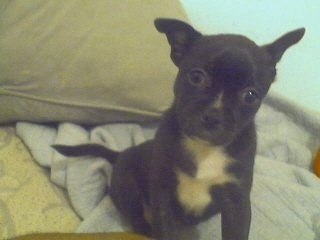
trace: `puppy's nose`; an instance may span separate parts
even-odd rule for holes
[[[210,129],[214,129],[221,128],[224,120],[222,111],[214,109],[211,109],[207,111],[202,114],[201,119],[203,123],[205,126],[206,127]]]

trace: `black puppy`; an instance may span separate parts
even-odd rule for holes
[[[286,49],[300,40],[304,34],[304,28],[286,34],[274,42],[261,47],[245,37],[237,35],[222,35],[204,36],[185,23],[178,20],[168,19],[156,19],[155,24],[158,31],[166,34],[171,48],[171,59],[179,69],[174,88],[175,97],[172,105],[163,116],[154,140],[129,149],[121,153],[113,152],[99,145],[62,146],[58,145],[53,147],[66,156],[94,155],[106,158],[114,164],[110,190],[111,197],[119,211],[131,222],[135,232],[149,234],[159,240],[178,240],[177,231],[181,224],[193,224],[206,219],[221,211],[222,240],[248,240],[251,215],[250,198],[256,143],[254,117],[276,74],[276,64]]]

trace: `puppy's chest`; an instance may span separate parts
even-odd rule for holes
[[[202,216],[207,207],[214,204],[214,198],[212,195],[212,188],[218,185],[222,185],[231,182],[236,182],[236,178],[232,174],[227,171],[228,166],[233,163],[233,159],[224,152],[223,148],[217,147],[212,147],[200,141],[188,139],[184,144],[186,149],[191,155],[196,168],[195,175],[189,175],[178,168],[176,172],[178,181],[177,190],[177,198],[186,213],[196,216]]]

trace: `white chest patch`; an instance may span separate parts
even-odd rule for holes
[[[193,155],[197,170],[195,176],[191,176],[179,170],[177,172],[178,180],[177,193],[178,199],[185,210],[189,213],[198,216],[200,216],[206,208],[213,200],[210,193],[210,189],[214,186],[236,181],[235,177],[226,171],[226,168],[232,163],[233,159],[227,155],[222,147],[212,147],[207,143],[197,139],[186,138],[184,144],[185,148]]]

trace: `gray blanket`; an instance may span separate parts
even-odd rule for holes
[[[252,225],[250,235],[250,240],[267,240],[271,239],[294,240],[320,240],[320,179],[310,171],[313,158],[317,148],[320,147],[320,113],[307,111],[272,93],[265,101],[256,118],[258,137],[258,149],[256,158],[252,194]],[[51,179],[53,183],[66,188],[75,211],[83,219],[76,232],[95,232],[124,231],[130,228],[118,213],[108,195],[105,195],[105,190],[109,182],[112,169],[108,162],[103,159],[86,157],[76,158],[67,158],[53,151],[49,145],[56,144],[67,144],[71,145],[91,142],[103,144],[115,150],[121,150],[144,141],[153,137],[157,124],[110,124],[96,127],[90,130],[70,123],[61,123],[58,128],[52,128],[42,125],[21,122],[16,125],[17,133],[29,148],[36,161],[44,167],[51,169]],[[215,239],[221,239],[219,215],[199,225],[196,229],[184,229],[181,239],[197,239],[206,240],[215,235]]]

